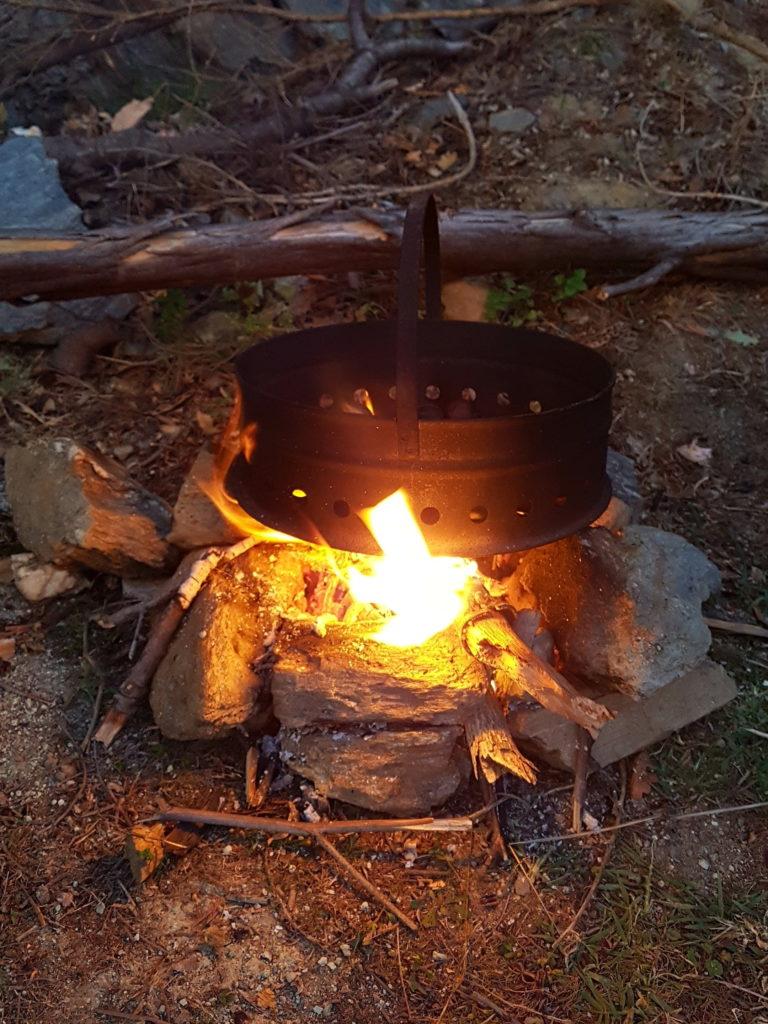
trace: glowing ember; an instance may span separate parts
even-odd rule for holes
[[[365,574],[354,568],[349,569],[349,584],[352,594],[358,601],[377,605],[393,612],[393,617],[372,637],[380,642],[399,647],[416,646],[447,627],[456,619],[463,609],[466,584],[477,568],[472,560],[431,555],[424,537],[415,519],[404,491],[399,489],[372,508],[364,510],[360,515],[383,551],[383,556],[371,559],[372,572]]]

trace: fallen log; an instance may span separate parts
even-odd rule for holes
[[[464,623],[462,633],[464,641],[470,652],[481,662],[497,670],[496,691],[499,696],[518,695],[520,687],[547,709],[577,724],[594,736],[604,724],[614,716],[612,711],[578,692],[567,679],[536,655],[517,635],[501,612],[491,609],[475,615]],[[506,680],[509,680],[510,691],[506,692]]]
[[[489,693],[464,724],[467,743],[476,777],[483,778],[489,783],[494,783],[508,771],[534,785],[537,779],[535,767],[518,749],[512,737],[500,702],[497,697]]]
[[[38,235],[26,231],[0,232],[0,300],[16,300],[31,296],[51,300],[176,287],[207,286],[296,274],[383,270],[396,267],[403,219],[403,211],[355,210],[310,219],[294,215],[248,223],[189,227],[161,223],[78,234]],[[648,267],[700,277],[768,283],[768,211],[705,212],[629,209],[535,212],[492,210],[463,210],[441,217],[441,246],[444,270],[451,273],[532,272],[577,266],[614,275],[617,267],[629,274],[647,272],[635,283],[639,288],[649,281]]]

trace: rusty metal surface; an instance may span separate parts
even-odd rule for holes
[[[256,424],[256,446],[236,458],[227,475],[226,488],[254,519],[294,536],[348,550],[376,553],[379,548],[356,513],[404,487],[433,554],[481,556],[541,545],[571,533],[595,519],[609,502],[610,488],[605,468],[614,372],[606,360],[591,349],[543,332],[439,319],[439,255],[434,205],[427,199],[409,209],[401,258],[396,320],[315,328],[262,342],[238,356],[236,368],[243,401],[243,427]],[[416,316],[422,231],[426,269],[426,320]]]

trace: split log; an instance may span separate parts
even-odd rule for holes
[[[168,288],[207,286],[288,275],[393,269],[397,264],[403,217],[402,211],[357,210],[309,219],[294,215],[249,223],[192,227],[170,226],[167,219],[158,223],[79,234],[36,235],[26,230],[0,233],[0,300],[15,300],[32,295],[51,300]],[[461,210],[441,217],[441,249],[444,269],[449,273],[534,272],[574,265],[613,274],[618,266],[632,274],[664,264],[678,272],[698,277],[768,283],[768,211],[700,212],[595,209],[582,211]]]
[[[465,723],[465,732],[475,774],[479,778],[483,777],[491,784],[496,782],[506,771],[522,778],[531,784],[535,784],[537,780],[536,770],[533,764],[522,755],[511,736],[501,704],[497,698],[491,694],[487,694],[485,701],[479,705],[471,716]]]
[[[469,619],[463,626],[463,638],[472,654],[480,661],[498,671],[496,693],[505,697],[506,676],[509,680],[509,695],[518,693],[521,688],[547,709],[581,726],[593,736],[614,716],[610,710],[578,692],[565,677],[543,661],[520,639],[499,610],[487,610]]]

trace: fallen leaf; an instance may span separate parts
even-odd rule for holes
[[[228,929],[220,925],[212,925],[203,930],[203,941],[208,945],[214,949],[219,949],[226,945],[230,939],[230,933]]]
[[[66,891],[57,896],[57,901],[63,908],[67,909],[72,907],[74,903],[74,896],[70,891]]]
[[[15,639],[11,637],[7,638],[0,637],[0,660],[10,662],[15,655],[16,645]]]
[[[713,450],[700,445],[696,437],[692,441],[677,448],[677,452],[687,460],[698,465],[706,465],[711,461]]]
[[[276,1009],[276,996],[274,992],[271,988],[266,987],[259,991],[256,998],[257,1005],[263,1009]]]
[[[195,414],[195,418],[198,426],[203,433],[208,436],[212,436],[218,432],[212,417],[208,414],[199,410],[197,410]]]
[[[458,160],[458,154],[454,151],[448,151],[440,156],[437,161],[437,165],[441,171],[445,171],[451,168]]]
[[[759,339],[755,336],[738,329],[723,332],[723,337],[727,340],[745,347],[752,347],[759,344]]]
[[[409,164],[413,165],[417,165],[421,163],[423,158],[423,153],[419,150],[411,150],[404,154],[404,161]]]
[[[657,777],[650,767],[650,760],[647,752],[641,751],[631,761],[628,783],[628,796],[630,800],[638,800],[648,795],[657,781]]]
[[[127,103],[117,111],[111,120],[111,132],[118,132],[127,130],[136,127],[151,109],[155,100],[151,97],[141,100],[132,100]]]

